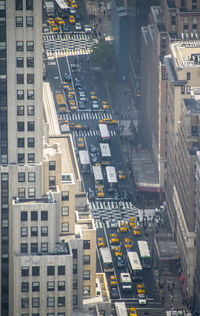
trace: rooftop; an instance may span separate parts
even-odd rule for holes
[[[178,260],[179,258],[179,254],[177,246],[172,235],[167,233],[163,233],[158,237],[155,238],[155,243],[157,252],[160,260]]]
[[[185,40],[184,38],[184,40],[172,43],[171,46],[171,51],[176,64],[177,69],[178,68],[191,67],[200,67],[200,41],[198,40]]]

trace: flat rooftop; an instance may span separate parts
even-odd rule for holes
[[[198,40],[188,40],[184,39],[184,40],[177,42],[171,44],[171,51],[176,64],[177,69],[178,68],[191,67],[200,67],[200,41]]]
[[[178,249],[176,244],[172,235],[167,233],[163,233],[158,237],[155,238],[155,243],[158,256],[160,260],[178,260],[180,256],[179,255]]]

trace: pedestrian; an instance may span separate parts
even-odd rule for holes
[[[101,24],[101,17],[99,17],[99,24]]]
[[[168,283],[168,291],[170,291],[170,285]]]
[[[174,282],[173,281],[172,286],[173,290],[175,286]]]
[[[103,13],[104,17],[106,13],[105,9],[104,8]]]

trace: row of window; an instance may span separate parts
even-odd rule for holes
[[[25,130],[25,122],[21,121],[19,122],[17,122],[17,131],[20,132],[24,132]],[[33,121],[28,121],[27,124],[27,131],[35,131],[35,122]]]
[[[40,212],[39,211],[30,211],[32,212],[25,211],[21,211],[21,219],[22,223],[24,221],[32,220],[30,221],[38,221],[38,214],[40,213],[40,220],[43,221],[47,221],[48,219],[48,211],[44,210]],[[29,219],[28,217],[28,213],[29,214],[31,215]]]
[[[18,156],[18,163],[20,164],[24,164],[25,162],[25,154],[23,153],[19,153]],[[28,153],[27,157],[28,159],[28,163],[34,163],[35,161],[35,154],[33,153]]]
[[[40,230],[40,234],[43,238],[43,236],[48,236],[48,226],[41,226]],[[36,226],[32,227],[31,226],[30,234],[31,232],[31,237],[37,237],[38,235],[38,227]],[[28,237],[28,227],[21,227],[20,232],[21,237]]]
[[[21,243],[20,246],[20,250],[21,254],[28,254],[28,243]],[[47,253],[48,251],[48,242],[42,242],[40,246],[40,252]],[[33,253],[38,253],[39,251],[38,247],[38,243],[31,243],[30,245],[31,247],[30,252]]]
[[[22,266],[21,269],[21,276],[24,277],[28,277],[29,275],[29,270],[30,270],[29,266]],[[54,276],[55,274],[55,266],[51,265],[49,266],[47,266],[47,276]],[[40,276],[40,266],[32,266],[32,276]],[[60,265],[58,266],[57,267],[57,275],[65,275],[65,270],[66,270],[64,265]]]
[[[24,74],[17,74],[16,76],[17,84],[24,84]],[[34,84],[34,74],[32,73],[28,73],[27,76],[27,84]]]
[[[40,292],[40,282],[32,282],[32,292]],[[55,281],[48,281],[47,284],[47,291],[55,291]],[[29,282],[22,282],[21,285],[21,292],[29,292]],[[60,291],[65,291],[65,281],[58,281],[57,284],[57,290]]]
[[[27,147],[32,148],[36,147],[35,146],[35,138],[33,137],[28,137],[27,140]],[[25,146],[25,138],[21,137],[19,138],[17,138],[17,147],[20,148],[24,148]]]
[[[34,187],[30,187],[32,188],[28,188],[28,198],[35,198],[36,196],[36,188]],[[25,199],[26,197],[26,189],[24,188],[18,188],[18,197],[22,199]]]
[[[34,116],[35,114],[35,109],[34,105],[28,105],[27,108],[27,115],[30,116]],[[25,107],[22,105],[18,105],[17,108],[17,116],[24,116],[25,112]]]
[[[16,67],[19,68],[23,68],[24,66],[24,57],[17,57],[16,60]],[[27,57],[26,60],[26,66],[29,68],[33,68],[34,66],[34,57]]]
[[[16,10],[23,10],[23,0],[16,0],[15,4],[16,8]],[[33,0],[26,0],[26,10],[33,10]]]
[[[32,308],[39,308],[40,306],[40,299],[39,297],[35,297],[33,298],[32,299]],[[55,298],[53,297],[47,297],[47,307],[55,307]],[[22,298],[21,301],[21,308],[29,308],[29,298]],[[65,305],[65,297],[58,297],[57,300],[57,306],[62,307],[66,306]]]
[[[16,41],[16,51],[24,51],[24,41]],[[34,41],[26,41],[26,51],[34,51]]]
[[[26,16],[26,27],[33,27],[34,25],[34,20],[33,16]],[[22,27],[24,26],[23,17],[24,16],[17,16],[16,19],[16,27]]]
[[[35,96],[35,92],[34,89],[27,89],[27,100],[34,100]],[[24,100],[25,96],[24,90],[22,89],[18,89],[17,92],[17,100]]]
[[[57,314],[50,312],[52,313],[47,313],[46,316],[57,316],[55,315],[60,316],[64,316],[66,315],[65,312],[58,312]],[[43,316],[39,313],[32,313],[31,315],[27,314],[28,313],[22,313],[21,316],[32,316],[30,315],[34,316]],[[73,305],[77,305],[77,297],[78,296],[74,295],[73,300]]]
[[[28,172],[28,182],[34,182],[36,181],[35,172]],[[25,177],[26,173],[24,172],[19,172],[18,175],[18,182],[25,182]]]

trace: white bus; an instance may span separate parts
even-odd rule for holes
[[[54,17],[55,11],[54,4],[52,0],[43,0],[43,5],[46,13],[48,17]]]
[[[137,252],[127,252],[128,262],[129,262],[132,278],[133,281],[141,281],[143,278],[143,273],[142,266],[139,259]]]
[[[120,273],[120,283],[123,291],[126,292],[130,292],[132,289],[132,282],[130,274],[127,272],[125,273]]]
[[[108,192],[112,192],[116,190],[117,188],[117,179],[115,167],[111,166],[106,166],[107,183],[108,185]]]
[[[137,242],[138,244],[140,260],[143,268],[146,269],[150,269],[151,267],[151,257],[147,241],[141,240]]]
[[[100,249],[100,253],[102,260],[103,265],[103,269],[105,273],[109,273],[114,271],[112,258],[110,250],[108,247],[101,247]]]
[[[110,148],[108,143],[100,143],[101,160],[101,161],[103,165],[109,165],[111,162],[111,155]]]
[[[62,17],[66,17],[69,13],[69,7],[65,2],[64,0],[55,0],[56,6],[59,13]]]
[[[95,186],[96,187],[101,186],[99,185],[103,186],[103,176],[102,172],[101,167],[99,164],[98,166],[94,166],[92,167],[93,171]]]
[[[127,310],[126,307],[125,302],[115,302],[115,306],[116,314],[118,316],[128,316]]]
[[[81,167],[81,171],[82,173],[86,173],[90,172],[90,163],[89,154],[87,150],[80,150],[79,153],[79,158]]]
[[[99,128],[101,141],[104,141],[102,142],[106,141],[106,142],[110,140],[110,133],[106,124],[99,124]]]

